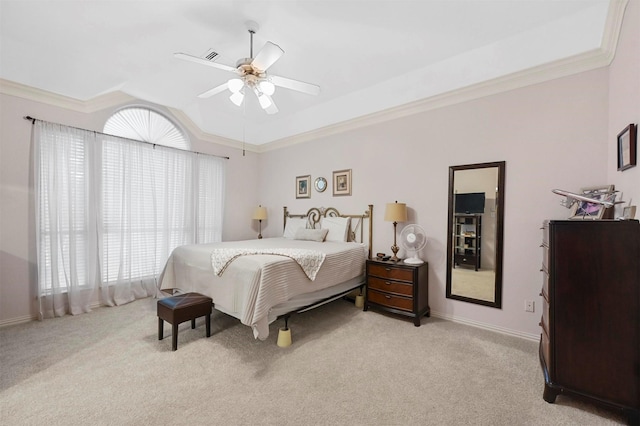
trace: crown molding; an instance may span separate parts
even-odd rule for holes
[[[271,151],[353,130],[364,127],[417,114],[436,109],[461,103],[504,92],[604,67],[609,66],[614,58],[624,15],[628,0],[610,0],[600,48],[493,79],[388,109],[289,137],[284,138],[259,146],[259,152]]]
[[[0,93],[54,106],[79,112],[88,113],[92,113],[110,107],[135,100],[137,99],[119,91],[110,92],[85,101],[57,94],[25,85],[5,79],[0,79]]]
[[[109,93],[84,101],[64,96],[8,80],[0,79],[0,93],[25,99],[61,108],[84,113],[90,113],[132,102],[140,102],[140,99],[131,96],[119,91]],[[200,140],[251,152],[260,152],[256,145],[248,144],[232,139],[205,133],[181,110],[169,107],[165,107],[190,133]]]
[[[181,110],[169,107],[166,107],[181,124],[193,135],[200,140],[225,146],[241,150],[244,150],[252,152],[260,152],[259,147],[255,145],[238,141],[234,139],[218,136],[204,132],[194,123],[188,115]]]

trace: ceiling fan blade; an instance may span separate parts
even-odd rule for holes
[[[219,69],[231,72],[238,73],[237,68],[236,68],[219,63],[213,62],[199,57],[184,53],[179,52],[174,54],[175,57],[180,59],[189,61]]]
[[[271,105],[265,109],[265,112],[268,114],[274,114],[278,112],[279,111],[273,100],[270,96],[263,94],[263,96],[265,96],[271,101]]]
[[[259,51],[251,63],[253,67],[261,71],[265,71],[279,59],[285,52],[277,45],[271,42],[267,41],[263,48]]]
[[[226,82],[214,88],[213,88],[198,95],[198,98],[208,98],[212,96],[222,92],[228,88],[228,84]]]
[[[318,95],[320,91],[320,87],[316,85],[300,81],[274,75],[270,75],[269,78],[272,83],[277,86],[286,88],[313,95]]]

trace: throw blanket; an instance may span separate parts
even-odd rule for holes
[[[326,257],[325,253],[317,251],[304,249],[276,249],[272,248],[268,249],[249,249],[227,248],[217,248],[212,251],[211,256],[212,266],[215,274],[221,276],[224,271],[231,262],[239,256],[248,255],[275,255],[288,257],[294,260],[302,269],[307,276],[311,281],[315,280],[316,275],[323,263]]]

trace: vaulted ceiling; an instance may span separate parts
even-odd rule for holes
[[[286,1],[126,1],[0,0],[0,79],[85,102],[116,91],[146,101],[162,105],[186,117],[206,134],[257,145],[273,143],[420,102],[516,75],[531,77],[555,69],[558,76],[594,57],[590,66],[602,66],[602,57],[612,57],[611,47],[617,37],[615,16],[626,4],[626,0],[496,0],[366,1],[362,0]],[[233,67],[238,59],[249,57],[250,41],[245,22],[253,20],[261,26],[254,37],[254,56],[268,40],[278,45],[286,52],[268,71],[273,74],[316,84],[322,88],[317,97],[278,87],[272,97],[280,112],[266,115],[254,96],[246,96],[244,106],[233,105],[227,91],[202,100],[197,95],[230,79],[232,73],[177,59],[173,54],[178,51],[202,57],[210,48],[220,54],[216,61]]]

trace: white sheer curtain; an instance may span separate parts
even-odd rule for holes
[[[156,280],[172,250],[177,246],[197,242],[212,242],[221,240],[226,164],[224,159],[147,144],[93,132],[37,121],[34,126],[34,168],[36,172],[36,204],[40,315],[46,317],[89,312],[95,290],[99,288],[101,303],[113,306],[155,294]]]
[[[92,172],[95,168],[95,153],[98,142],[95,134],[50,123],[38,122],[34,125],[34,168],[36,175],[34,181],[36,197],[35,204],[38,276],[38,299],[40,303],[39,318],[65,315],[65,313],[78,314],[89,311],[93,292],[99,282],[97,250],[98,246],[96,224],[98,184]]]

